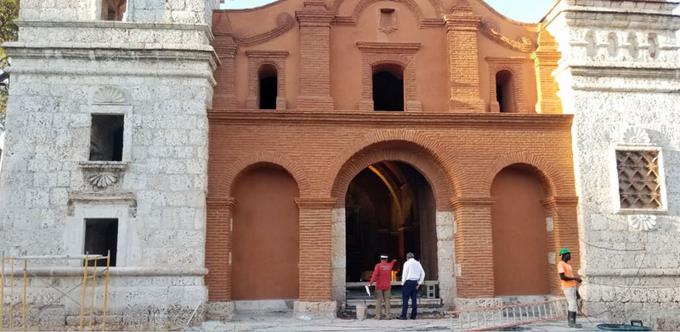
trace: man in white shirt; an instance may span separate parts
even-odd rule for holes
[[[399,319],[403,320],[407,320],[408,302],[409,298],[411,299],[412,307],[410,318],[412,319],[416,319],[417,311],[417,292],[425,277],[425,273],[420,263],[414,259],[414,254],[410,251],[406,256],[407,261],[404,263],[402,271],[402,311]]]

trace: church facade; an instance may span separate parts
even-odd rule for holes
[[[125,326],[160,327],[179,323],[196,314],[207,319],[228,319],[235,311],[266,307],[289,308],[296,313],[332,316],[349,305],[381,253],[402,260],[407,252],[414,252],[427,273],[423,296],[441,310],[463,309],[562,296],[556,269],[559,249],[568,246],[585,281],[582,290],[590,314],[621,321],[633,314],[657,328],[677,328],[680,268],[674,236],[680,230],[677,115],[679,58],[676,33],[680,26],[674,2],[627,0],[616,6],[598,1],[558,1],[539,24],[519,23],[503,16],[480,0],[283,0],[248,10],[216,10],[216,1],[127,1],[84,1],[77,7],[61,7],[49,2],[22,2],[19,41],[5,45],[13,58],[6,144],[0,181],[1,250],[8,256],[72,256],[113,251],[110,318]],[[55,305],[41,320],[49,326],[76,314],[77,306],[62,302],[59,292],[35,282],[32,306]],[[36,266],[35,279],[77,284],[81,266],[55,260]]]

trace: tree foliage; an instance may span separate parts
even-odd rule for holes
[[[19,0],[0,0],[0,45],[6,42],[16,40],[18,29],[14,21],[18,17],[19,7]],[[0,124],[4,122],[4,118],[6,110],[8,93],[7,86],[3,84],[0,88]],[[9,59],[2,47],[0,47],[0,69],[3,69],[9,65]]]

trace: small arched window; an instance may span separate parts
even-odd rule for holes
[[[499,105],[501,113],[511,113],[516,111],[514,105],[514,99],[513,86],[514,84],[512,74],[509,70],[501,70],[496,75],[496,95],[497,101]]]
[[[373,67],[373,74],[372,78],[374,111],[404,111],[404,88],[403,69],[400,65],[392,64],[382,64]]]
[[[259,109],[276,109],[276,101],[278,93],[278,78],[276,66],[270,64],[266,64],[261,66],[258,72],[259,88]]]

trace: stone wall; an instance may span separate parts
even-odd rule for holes
[[[579,220],[582,257],[581,273],[586,277],[581,290],[588,304],[588,314],[617,322],[639,319],[658,329],[678,329],[680,325],[680,295],[677,286],[680,281],[680,262],[676,256],[680,246],[675,239],[680,231],[680,135],[677,130],[680,120],[676,112],[680,99],[678,89],[680,68],[676,32],[680,27],[680,17],[671,13],[678,4],[667,2],[630,1],[617,2],[616,6],[600,1],[563,1],[547,16],[548,30],[555,35],[563,58],[556,73],[565,112],[574,114],[573,139],[576,185],[580,199]],[[616,151],[658,151],[657,169],[653,166],[647,171],[658,175],[660,207],[627,208],[620,198]],[[622,192],[628,195],[630,190],[623,188]]]
[[[212,10],[218,8],[220,0],[127,0],[127,8],[123,21],[132,22],[182,24],[204,24],[210,26],[212,14]],[[102,0],[47,1],[41,0],[23,0],[21,4],[20,19],[27,21],[55,21],[59,22],[78,21],[87,21],[99,19],[102,8]]]
[[[38,255],[75,256],[84,254],[85,218],[116,218],[118,222],[116,267],[112,268],[108,316],[111,326],[147,328],[173,328],[185,324],[191,315],[199,317],[207,300],[207,290],[204,285],[205,201],[207,186],[207,108],[212,102],[214,59],[209,24],[210,1],[158,1],[158,12],[138,23],[98,21],[88,14],[94,1],[22,1],[19,41],[5,45],[13,61],[7,124],[7,149],[0,182],[0,252],[14,256]],[[79,306],[44,284],[70,289],[82,274],[81,261],[45,260],[29,262],[29,271],[35,274],[28,292],[31,324],[45,328],[76,324]],[[89,162],[92,114],[115,114],[124,116],[122,161]],[[97,286],[96,314],[100,314],[103,283]],[[128,2],[130,14],[141,2],[151,6],[154,2],[133,0]],[[68,295],[79,300],[80,288],[76,287]],[[46,305],[49,311],[35,309]]]

